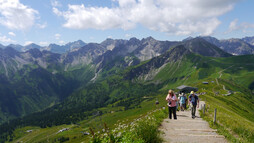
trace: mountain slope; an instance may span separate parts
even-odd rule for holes
[[[252,37],[248,37],[242,38],[242,40],[254,46],[254,36]]]
[[[41,48],[41,50],[45,50],[50,51],[54,53],[58,53],[61,54],[65,53],[69,51],[75,51],[82,47],[86,45],[86,43],[85,43],[81,40],[77,40],[79,41],[70,42],[64,45],[51,44],[48,46]]]
[[[29,125],[44,127],[65,124],[69,124],[78,122],[82,127],[85,123],[89,124],[92,114],[100,109],[101,113],[106,115],[105,109],[108,113],[113,107],[116,107],[127,110],[137,108],[145,98],[143,97],[154,99],[154,95],[158,94],[160,91],[164,94],[170,89],[174,88],[182,84],[197,86],[202,91],[209,92],[209,102],[213,102],[212,95],[220,103],[233,115],[239,113],[240,118],[251,122],[252,118],[254,115],[252,106],[250,106],[254,100],[249,89],[246,88],[252,81],[254,74],[253,55],[245,56],[236,56],[220,58],[212,57],[206,57],[192,53],[184,45],[180,45],[173,48],[160,56],[155,57],[150,60],[143,62],[138,65],[130,67],[119,73],[105,78],[90,84],[84,86],[75,92],[60,104],[54,106],[44,111],[24,117],[22,120],[18,119],[7,126],[11,127]],[[215,82],[213,87],[215,88],[201,84],[203,80],[207,81],[212,84],[212,81],[220,77],[219,82],[227,87],[226,88],[237,92],[232,95],[232,97],[227,98],[222,96],[228,92],[221,85],[217,87]],[[236,121],[237,124],[234,128],[233,132],[240,135],[245,136],[245,135],[234,130],[240,129],[243,122]],[[238,102],[237,107],[231,106],[239,95],[240,95],[245,104]],[[148,75],[153,75],[145,80],[143,79]],[[79,127],[74,125],[76,128],[71,129],[73,132]],[[218,118],[219,120],[224,122],[226,120]],[[217,93],[218,91],[219,95],[213,95],[213,93]],[[159,98],[164,100],[164,95]],[[210,103],[213,108],[215,103]],[[245,128],[252,132],[251,128]],[[68,134],[64,134],[63,136],[68,136]],[[250,74],[246,74],[247,70]],[[224,118],[220,112],[220,116]],[[84,137],[76,137],[81,139]],[[225,115],[229,115],[227,112]]]
[[[228,40],[223,40],[221,41],[221,45],[222,49],[224,49],[226,51],[235,55],[241,55],[254,54],[254,46],[251,45],[239,39],[230,39]]]
[[[249,38],[243,39],[233,39],[219,40],[213,37],[212,37],[206,36],[208,37],[200,37],[211,43],[219,47],[223,50],[231,54],[236,55],[243,55],[254,54],[254,46],[247,42],[248,41],[247,39]]]
[[[205,56],[216,57],[226,57],[231,56],[231,55],[225,52],[216,46],[208,42],[203,39],[198,37],[199,38],[196,38],[189,40],[185,42],[184,43],[185,47],[189,49],[190,51],[195,53],[198,54]]]

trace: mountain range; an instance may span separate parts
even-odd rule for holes
[[[33,126],[48,127],[56,125],[67,124],[85,119],[92,115],[92,111],[107,106],[122,106],[127,110],[138,106],[144,96],[157,94],[157,92],[167,90],[171,86],[195,81],[217,76],[217,73],[224,71],[223,75],[232,82],[236,82],[243,83],[245,89],[253,92],[254,88],[253,74],[244,74],[240,76],[244,71],[253,72],[252,62],[254,58],[253,55],[237,56],[233,56],[234,52],[230,53],[226,52],[222,47],[215,46],[224,42],[211,37],[203,37],[189,38],[182,41],[160,41],[150,37],[140,39],[132,38],[128,40],[116,39],[107,39],[100,43],[88,43],[81,47],[76,47],[61,54],[37,48],[33,48],[23,52],[18,51],[11,46],[0,49],[0,124],[13,119],[12,122],[3,124],[2,129],[9,134],[11,130],[18,126]]]
[[[91,82],[102,79],[105,77],[113,75],[130,66],[134,66],[151,59],[155,57],[160,57],[172,48],[179,49],[176,47],[185,47],[177,53],[180,54],[185,49],[189,52],[205,56],[218,57],[227,57],[232,55],[225,52],[214,45],[200,38],[196,38],[183,42],[158,41],[151,37],[140,39],[132,38],[129,40],[120,40],[107,39],[101,43],[92,43],[86,44],[82,47],[76,49],[62,54],[49,52],[45,50],[41,51],[37,48],[31,48],[34,44],[26,47],[30,49],[24,52],[17,51],[12,47],[7,47],[3,49],[0,49],[0,70],[1,98],[0,102],[1,112],[0,116],[1,122],[8,120],[9,118],[22,116],[33,112],[42,110],[62,101],[72,93],[76,89],[86,85]],[[157,67],[162,65],[167,61],[161,61],[158,63],[153,64]],[[73,44],[80,45],[75,42],[68,44],[68,46],[74,48]],[[78,43],[82,43],[80,40]]]
[[[70,42],[64,45],[50,44],[47,46],[40,46],[34,43],[29,44],[24,46],[17,44],[12,44],[5,46],[0,44],[0,48],[5,49],[3,48],[11,47],[20,52],[25,52],[31,49],[33,49],[35,48],[40,50],[41,51],[45,50],[48,51],[55,53],[61,53],[59,54],[65,53],[69,51],[74,51],[86,45],[86,43],[85,43],[81,40],[76,40],[78,41]]]
[[[253,54],[254,52],[254,36],[252,37],[239,38],[235,38],[219,40],[214,37],[208,36],[202,36],[198,38],[200,38],[204,39],[210,43],[231,54],[236,55],[240,55]],[[86,43],[81,40],[76,40],[78,41],[70,42],[64,45],[50,44],[47,46],[43,47],[33,43],[29,44],[30,45],[23,46],[16,44],[11,44],[7,46],[1,45],[0,43],[0,48],[5,49],[3,48],[10,47],[11,47],[20,52],[25,52],[30,49],[36,48],[40,50],[41,51],[45,50],[48,51],[61,54],[73,51],[75,51],[82,47],[86,45]],[[105,49],[112,50],[117,45],[127,43],[125,42],[129,40],[120,40],[122,39],[116,40],[111,39],[107,39],[101,43],[99,44],[101,45],[107,48]],[[176,43],[185,42],[189,40],[193,39],[193,37],[189,37],[181,41],[175,41],[171,43]],[[132,38],[130,39],[134,39],[136,38]],[[146,59],[145,57],[142,58]],[[159,46],[161,45],[156,45]]]
[[[202,37],[202,38],[211,43],[217,46],[223,50],[231,54],[236,55],[241,55],[254,54],[254,46],[252,41],[250,41],[254,39],[254,37],[245,38],[241,39],[231,38],[233,39],[221,40],[217,40],[216,38],[210,37]],[[247,39],[249,40],[246,40]]]

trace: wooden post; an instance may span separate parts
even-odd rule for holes
[[[215,107],[214,114],[214,119],[213,123],[215,124],[216,123],[216,119],[217,109]]]
[[[205,105],[204,103],[203,110],[203,114],[205,114]]]

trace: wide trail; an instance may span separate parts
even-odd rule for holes
[[[218,135],[215,130],[210,128],[208,123],[201,118],[200,117],[199,113],[200,107],[204,105],[204,101],[200,101],[200,105],[196,112],[196,118],[194,119],[191,118],[191,112],[190,110],[186,111],[181,111],[177,112],[177,120],[164,119],[164,120],[161,127],[160,126],[160,131],[163,131],[162,136],[164,140],[164,142],[177,143],[227,143],[226,139],[222,135]]]

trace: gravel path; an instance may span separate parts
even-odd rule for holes
[[[215,130],[210,128],[208,123],[201,118],[198,111],[196,113],[196,118],[194,119],[191,118],[191,113],[188,109],[188,111],[181,111],[177,112],[177,120],[164,119],[164,120],[159,130],[163,132],[162,136],[164,140],[165,143],[216,143],[227,143],[226,139],[222,135],[218,135]],[[205,103],[202,101],[200,101],[200,105]]]

